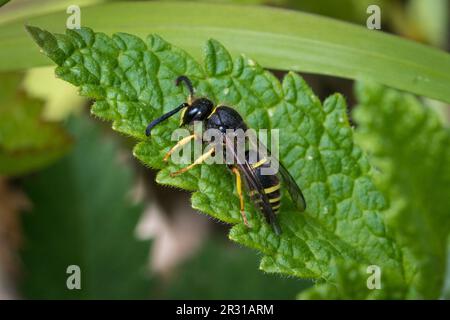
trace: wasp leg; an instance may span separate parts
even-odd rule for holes
[[[215,149],[216,148],[211,148],[211,149],[203,154],[198,158],[191,164],[190,165],[175,172],[170,173],[170,176],[173,177],[183,173],[193,168],[194,166],[202,163],[214,153]]]
[[[191,135],[186,137],[182,139],[166,153],[163,159],[164,162],[167,162],[172,153],[179,149],[191,141],[191,140],[196,138],[196,135],[194,134]]]
[[[248,228],[249,226],[246,215],[244,209],[244,198],[242,192],[242,181],[241,176],[239,170],[235,167],[234,167],[231,169],[234,174],[235,174],[236,178],[236,187],[237,191],[240,201],[240,212],[243,218],[244,223]]]

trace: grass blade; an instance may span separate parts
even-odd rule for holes
[[[450,55],[440,50],[377,31],[327,18],[293,11],[263,7],[201,3],[121,2],[82,8],[82,25],[110,34],[116,32],[128,32],[142,37],[150,33],[156,33],[189,52],[197,59],[201,54],[198,49],[207,38],[214,38],[222,42],[233,54],[244,53],[256,59],[266,68],[307,72],[330,75],[353,79],[369,79],[399,89],[445,101],[450,103]],[[26,68],[48,64],[48,60],[38,54],[24,31],[24,22],[55,32],[62,32],[65,27],[65,20],[68,16],[64,10],[10,23],[3,24],[0,33],[0,71]]]

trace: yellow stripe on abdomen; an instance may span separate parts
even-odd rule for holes
[[[264,189],[265,193],[268,194],[272,193],[280,189],[280,187],[281,187],[279,183],[271,187],[267,188]]]
[[[259,161],[251,165],[252,168],[255,169],[259,167],[268,161],[266,160],[268,159],[264,158]]]
[[[281,207],[281,203],[279,203],[279,204],[272,207],[273,210],[276,210],[280,208]]]
[[[269,201],[271,203],[275,203],[280,201],[281,199],[280,195],[279,197],[274,198],[270,198]]]

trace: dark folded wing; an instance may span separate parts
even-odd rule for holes
[[[279,162],[279,171],[289,193],[293,201],[296,205],[297,207],[300,211],[304,211],[306,208],[306,203],[303,195],[301,190],[291,175],[287,170],[282,164],[283,163]]]
[[[246,159],[241,159],[240,163],[236,160],[238,159],[235,150],[233,149],[233,145],[229,140],[229,139],[225,134],[225,139],[226,151],[231,153],[235,161],[235,165],[239,170],[244,177],[249,189],[256,192],[251,198],[255,205],[258,209],[265,217],[268,223],[271,224],[276,234],[281,234],[281,229],[277,222],[275,213],[274,213],[267,196],[264,191],[264,188],[255,174],[254,170],[247,161]]]

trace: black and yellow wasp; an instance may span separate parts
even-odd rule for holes
[[[301,191],[288,171],[278,162],[279,174],[264,175],[260,172],[262,168],[269,166],[270,161],[279,161],[273,156],[263,156],[259,153],[261,145],[257,148],[248,149],[244,160],[236,161],[229,167],[236,178],[236,187],[240,202],[240,210],[245,224],[248,225],[244,209],[244,198],[242,190],[242,181],[243,179],[255,205],[265,217],[267,222],[271,225],[276,234],[281,234],[281,229],[276,219],[276,215],[281,205],[281,192],[280,177],[300,212],[305,210],[306,204]],[[225,133],[230,129],[235,130],[240,129],[247,130],[247,126],[237,111],[230,107],[223,105],[215,106],[212,101],[205,97],[195,98],[192,84],[189,78],[185,76],[179,76],[175,82],[177,86],[183,82],[189,90],[189,95],[187,101],[171,111],[154,120],[147,126],[146,135],[150,137],[152,128],[182,110],[180,126],[191,125],[196,121],[201,121],[207,129],[218,129],[222,134],[223,139],[221,142],[227,152],[231,152],[234,159],[237,159],[236,151],[230,142],[228,137]],[[189,165],[181,170],[171,173],[172,177],[183,173],[200,164],[213,155],[215,148],[211,148]],[[194,133],[180,140],[165,156],[163,160],[167,161],[172,153],[196,138]],[[250,157],[253,152],[258,152],[256,156]],[[252,164],[248,159],[257,159]],[[262,154],[270,155],[269,151]]]

